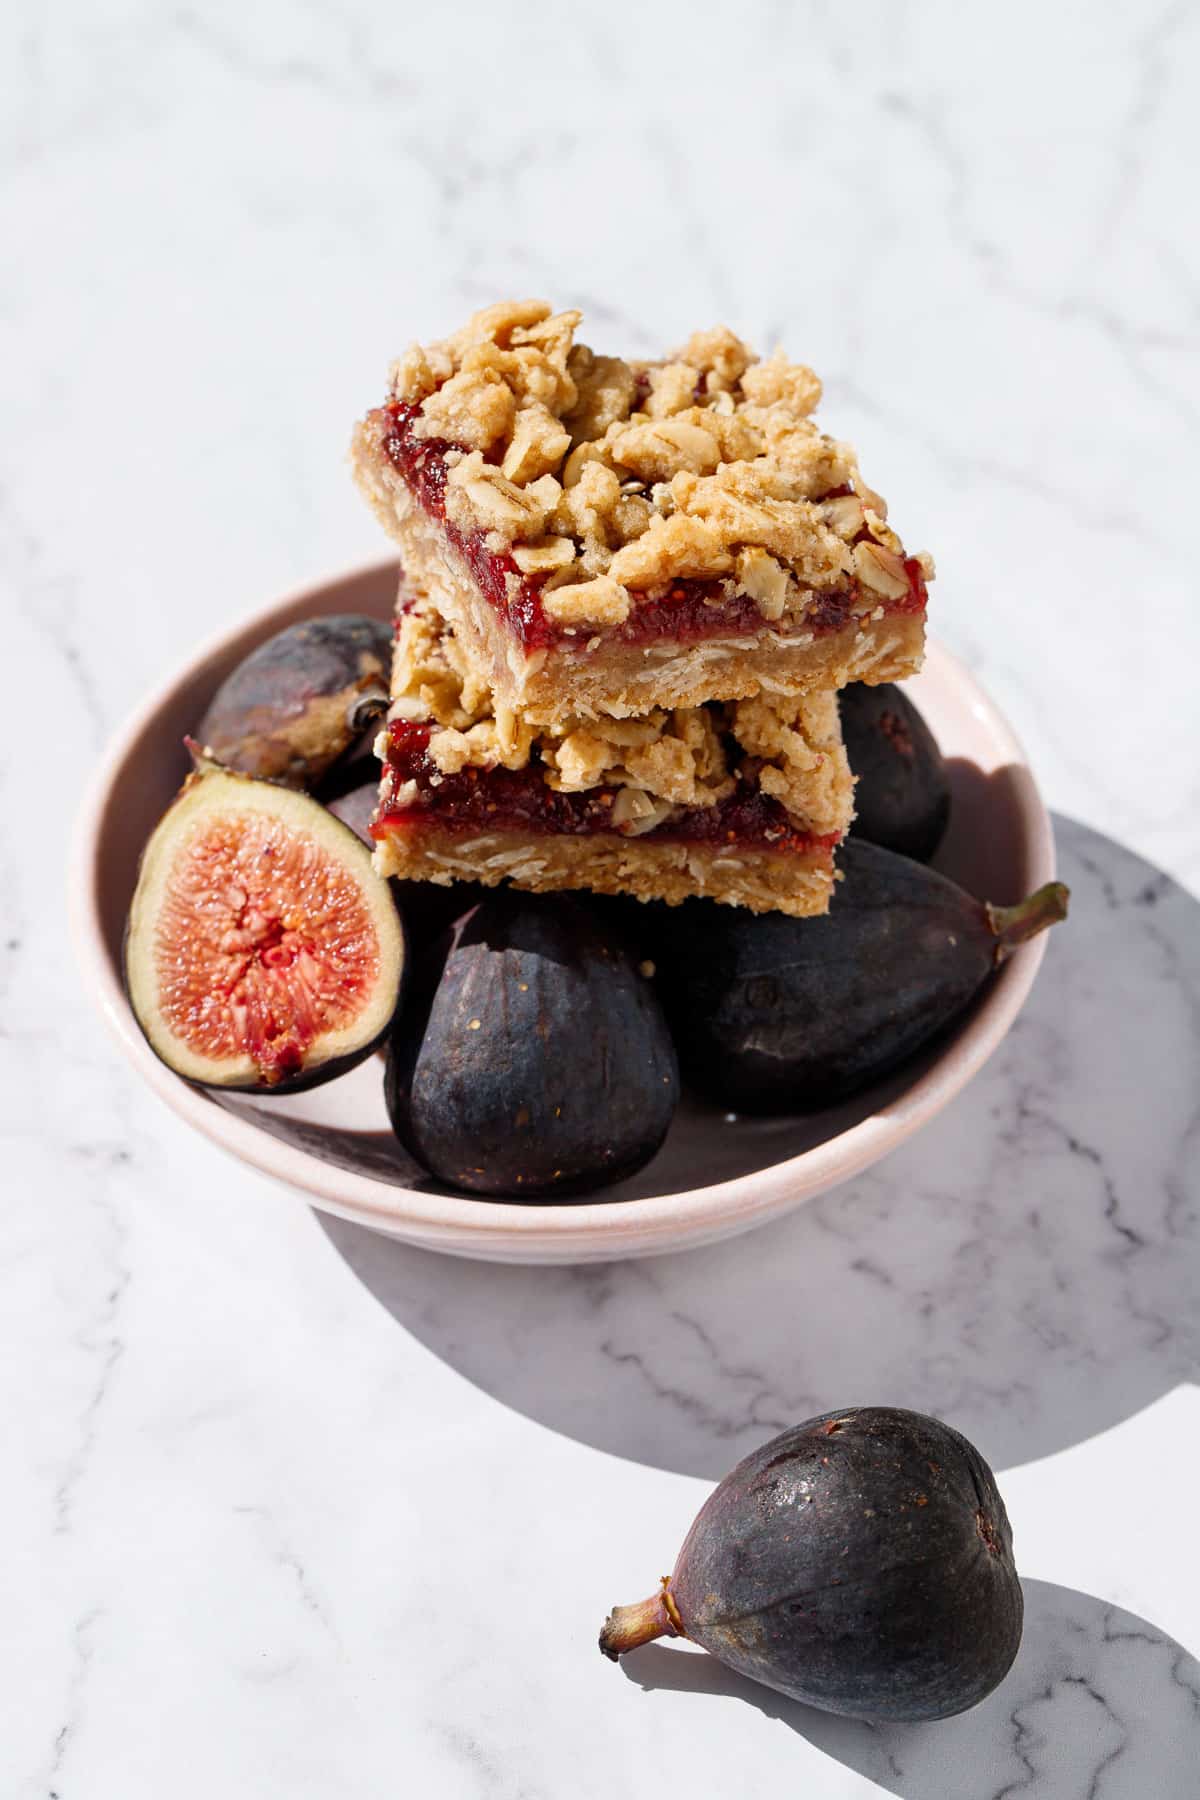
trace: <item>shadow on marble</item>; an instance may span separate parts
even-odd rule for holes
[[[983,1704],[954,1719],[927,1725],[871,1725],[826,1714],[771,1692],[691,1649],[650,1645],[621,1659],[623,1674],[650,1694],[660,1688],[706,1696],[705,1711],[723,1699],[754,1708],[770,1721],[779,1721],[827,1755],[904,1800],[992,1800],[1021,1793],[1037,1794],[1038,1800],[1068,1800],[1099,1793],[1114,1800],[1194,1800],[1200,1749],[1200,1664],[1182,1646],[1143,1620],[1084,1593],[1038,1581],[1025,1581],[1026,1617],[1022,1646],[1009,1676]]]
[[[1016,904],[1029,892],[1026,860],[1022,850],[1031,774],[1025,766],[1006,765],[986,773],[971,759],[951,756],[945,765],[952,798],[948,828],[931,862],[969,892],[998,905]],[[988,822],[985,833],[976,828],[979,820]]]
[[[497,1399],[553,1429],[616,1454],[677,1471],[715,1478],[776,1430],[831,1407],[873,1402],[911,1406],[952,1420],[998,1468],[1044,1456],[1106,1429],[1194,1375],[1200,1338],[1200,904],[1166,876],[1097,832],[1065,819],[1057,823],[1062,874],[1073,889],[1071,921],[1055,934],[1035,990],[1017,1025],[983,1072],[946,1112],[885,1162],[778,1223],[722,1245],[656,1259],[575,1269],[513,1268],[438,1258],[329,1217],[320,1224],[361,1281],[411,1334]]]

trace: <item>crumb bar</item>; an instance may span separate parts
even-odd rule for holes
[[[352,457],[359,486],[398,545],[411,587],[434,598],[497,707],[542,727],[764,695],[787,699],[852,681],[887,682],[914,674],[922,658],[929,556],[909,556],[887,521],[885,502],[863,482],[853,449],[820,433],[811,418],[821,387],[811,370],[776,357],[760,360],[728,329],[700,332],[666,360],[646,363],[599,355],[573,339],[580,316],[532,300],[489,307],[443,343],[413,348],[392,367],[390,395],[356,429]]]
[[[758,911],[778,910],[800,916],[826,911],[832,890],[833,852],[852,815],[852,780],[841,739],[835,694],[824,692],[783,703],[762,696],[694,708],[656,709],[637,719],[569,719],[548,730],[496,705],[454,630],[427,597],[405,594],[399,618],[391,714],[378,746],[383,766],[380,803],[372,829],[381,874],[437,882],[507,880],[534,891],[573,888],[675,902],[698,894]]]

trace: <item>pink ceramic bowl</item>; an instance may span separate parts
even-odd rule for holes
[[[211,643],[151,697],[125,729],[99,769],[77,826],[71,893],[74,933],[85,979],[125,1055],[155,1092],[184,1120],[249,1165],[304,1193],[322,1208],[418,1245],[458,1255],[506,1262],[571,1263],[641,1256],[714,1241],[779,1215],[867,1168],[931,1119],[976,1073],[1007,1032],[1031,987],[1043,953],[1044,938],[1021,949],[1002,969],[953,1035],[899,1076],[834,1111],[801,1119],[741,1120],[685,1100],[663,1149],[640,1175],[594,1200],[555,1204],[510,1203],[459,1197],[428,1178],[401,1150],[387,1126],[378,1058],[309,1094],[269,1099],[203,1093],[185,1084],[156,1059],[135,1023],[121,985],[121,938],[142,845],[189,767],[180,739],[196,724],[217,684],[258,642],[304,617],[346,611],[390,614],[397,569],[387,562],[328,580],[265,608],[234,631]],[[1020,747],[1003,718],[956,659],[932,644],[923,673],[908,686],[949,758],[956,796],[952,824],[937,864],[969,888],[999,904],[1014,901],[1055,874],[1051,825]]]

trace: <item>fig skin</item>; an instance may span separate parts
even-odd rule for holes
[[[386,711],[393,631],[388,623],[365,615],[345,614],[308,619],[279,633],[255,649],[221,684],[193,735],[210,756],[226,768],[298,788],[312,789],[341,757],[359,743],[368,725]]]
[[[928,861],[936,851],[948,823],[951,804],[950,787],[939,745],[919,711],[898,685],[854,683],[841,691],[839,709],[847,757],[856,780],[854,819],[850,834],[919,861]]]
[[[629,1176],[651,1159],[667,1135],[680,1085],[674,1047],[651,986],[625,945],[584,901],[572,895],[540,896],[493,890],[422,963],[393,1031],[384,1091],[393,1128],[408,1152],[440,1179],[475,1194],[540,1200],[584,1193]]]
[[[1068,890],[1051,882],[1017,907],[999,908],[980,902],[934,870],[862,840],[847,840],[838,851],[839,880],[827,916],[795,919],[779,914],[749,915],[702,900],[684,902],[656,943],[660,994],[680,1051],[685,1075],[705,1095],[727,1109],[762,1114],[806,1111],[834,1104],[893,1070],[964,1011],[994,970],[1017,945],[1066,915]]]
[[[409,938],[414,945],[430,947],[434,954],[459,920],[494,892],[481,884],[470,882],[457,882],[447,885],[411,880],[392,879],[392,890]]]
[[[375,846],[369,829],[378,804],[379,785],[377,781],[368,781],[330,799],[322,800],[328,811],[350,829],[370,850]]]
[[[363,1061],[385,1040],[400,994],[406,963],[403,928],[387,886],[374,872],[369,853],[349,829],[308,796],[272,783],[228,771],[202,758],[144,847],[125,932],[123,958],[126,991],[137,1022],[152,1049],[167,1066],[193,1085],[233,1091],[276,1094],[295,1093],[327,1082]],[[358,1015],[302,1043],[281,1037],[279,1054],[258,1056],[248,1041],[233,1053],[218,1057],[179,1035],[164,1009],[158,979],[157,943],[168,917],[173,881],[191,840],[206,821],[267,815],[281,836],[311,842],[353,880],[372,929],[380,962],[378,977],[364,996]],[[293,892],[276,886],[256,905],[285,906],[288,914],[303,918],[309,870]],[[205,896],[206,917],[190,912],[182,925],[191,946],[202,940],[217,896]],[[310,937],[294,925],[290,927],[308,958],[317,958],[324,947],[318,935],[328,924],[317,924]],[[287,982],[281,977],[270,999],[287,1001]],[[347,945],[328,947],[346,968]],[[214,970],[214,994],[228,972],[228,966]]]
[[[927,1416],[894,1408],[849,1408],[794,1426],[746,1458],[716,1487],[689,1530],[673,1572],[650,1600],[614,1610],[601,1635],[600,1648],[612,1658],[658,1636],[685,1636],[737,1671],[797,1700],[830,1712],[879,1722],[945,1719],[973,1707],[998,1685],[1012,1665],[1022,1637],[1023,1595],[1013,1559],[1011,1529],[993,1475],[977,1450],[959,1432]]]

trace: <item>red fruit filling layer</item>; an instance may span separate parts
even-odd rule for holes
[[[537,761],[520,770],[470,767],[455,775],[443,775],[427,755],[430,726],[397,720],[390,726],[387,759],[388,780],[373,834],[378,839],[434,819],[441,828],[453,831],[510,830],[574,836],[633,834],[612,822],[611,811],[619,789],[602,787],[570,794],[550,788]],[[829,854],[839,841],[840,833],[820,835],[803,831],[773,796],[763,794],[752,779],[743,781],[733,795],[710,806],[684,809],[653,830],[637,834],[645,841],[743,845],[749,849],[796,855]],[[419,794],[411,804],[395,805],[393,796],[407,782],[415,783]]]
[[[540,594],[546,578],[524,576],[509,553],[489,550],[482,530],[464,531],[445,516],[446,453],[459,447],[441,439],[414,436],[413,425],[420,409],[413,404],[391,402],[372,415],[384,453],[428,516],[440,522],[448,540],[467,565],[485,599],[527,650],[568,642],[573,635],[546,617]],[[683,642],[752,635],[763,629],[764,620],[756,601],[746,593],[729,593],[719,580],[680,579],[659,590],[638,595],[628,621],[605,634],[606,642],[638,644],[669,638]],[[854,580],[843,590],[820,597],[798,629],[824,634],[840,630],[850,621],[859,590]],[[904,561],[910,587],[907,597],[882,603],[889,613],[915,614],[924,612],[927,602],[926,583],[919,563],[913,557]]]

